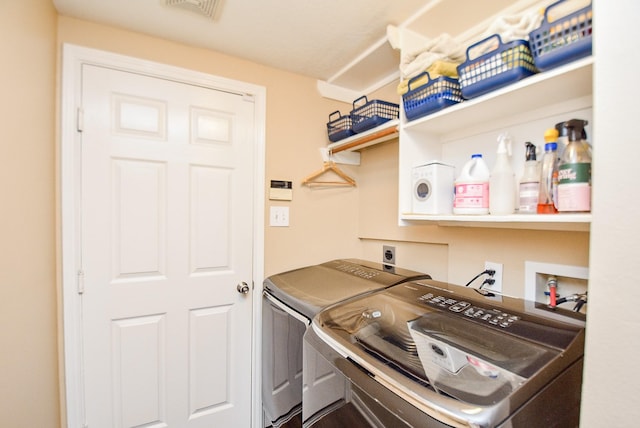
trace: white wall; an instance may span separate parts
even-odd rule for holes
[[[640,90],[637,79],[640,62],[637,45],[637,30],[640,5],[636,0],[624,0],[613,2],[605,0],[594,0],[594,31],[596,35],[594,49],[596,60],[594,75],[595,92],[594,97],[594,137],[599,143],[594,152],[593,219],[591,230],[589,305],[581,426],[588,428],[615,427],[635,427],[640,423],[640,410],[638,395],[640,372],[633,367],[640,353],[640,309],[640,274],[637,269],[640,261],[640,200],[637,196],[638,156],[638,136],[635,125],[640,117]]]

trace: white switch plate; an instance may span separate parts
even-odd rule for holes
[[[270,226],[275,227],[289,227],[289,207],[283,206],[270,206]]]

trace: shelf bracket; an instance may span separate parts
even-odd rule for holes
[[[348,152],[336,153],[326,147],[323,147],[319,149],[324,162],[328,162],[332,161],[337,164],[356,165],[360,165],[360,152]]]
[[[363,95],[360,92],[332,84],[325,81],[317,80],[317,87],[318,91],[322,97],[340,101],[350,104],[356,99]]]

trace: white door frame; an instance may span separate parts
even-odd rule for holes
[[[60,234],[59,245],[60,254],[63,336],[61,355],[64,382],[62,402],[68,428],[81,428],[84,420],[84,400],[82,380],[82,350],[81,333],[82,311],[77,287],[82,286],[82,276],[79,271],[80,261],[79,211],[80,179],[79,171],[80,151],[80,138],[77,127],[80,120],[81,80],[82,64],[91,64],[218,90],[252,96],[255,104],[254,164],[255,168],[253,191],[254,210],[253,215],[253,297],[251,379],[252,427],[262,427],[261,386],[261,344],[259,331],[261,315],[261,295],[264,272],[264,218],[266,87],[219,77],[195,71],[69,44],[63,44],[60,102],[60,131],[58,161]]]

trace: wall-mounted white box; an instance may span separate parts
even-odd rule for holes
[[[276,200],[291,201],[293,196],[292,191],[292,182],[284,180],[271,180],[269,192],[269,200]]]

